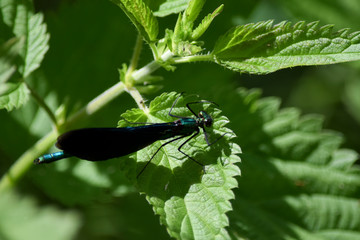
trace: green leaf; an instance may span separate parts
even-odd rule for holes
[[[178,18],[173,32],[169,30],[166,31],[166,35],[165,38],[167,43],[168,41],[169,48],[175,55],[184,56],[194,55],[198,53],[203,50],[202,47],[203,43],[194,41],[202,35],[206,30],[216,15],[221,12],[223,6],[221,6],[212,13],[205,17],[196,29],[193,31],[194,22],[198,16],[205,2],[206,1],[200,0],[193,0],[195,1],[190,1],[188,7],[184,13],[180,13]],[[171,44],[169,43],[171,39]]]
[[[160,4],[160,5],[157,11],[154,11],[154,15],[160,17],[164,17],[169,15],[174,14],[181,12],[187,8],[189,0],[167,0]]]
[[[256,206],[252,205],[247,202],[242,202],[241,210],[247,208],[244,212],[247,217],[260,220],[257,224],[262,226],[263,230],[254,234],[245,234],[248,236],[253,235],[251,239],[336,239],[335,236],[346,236],[358,237],[360,232],[355,232],[360,220],[358,212],[357,201],[354,199],[349,199],[336,196],[313,195],[313,196],[302,195],[295,197],[285,197],[282,199],[277,199],[263,202]],[[273,209],[277,209],[277,214],[272,216],[265,211],[271,212]],[[248,216],[252,211],[253,217]],[[280,228],[276,228],[276,225],[283,226]],[[254,231],[257,229],[248,228]],[[337,230],[328,230],[330,229],[339,229]],[[357,239],[355,238],[347,238],[350,239]],[[304,226],[302,229],[300,226]],[[337,238],[342,239],[342,237]]]
[[[12,75],[16,71],[17,67],[15,60],[19,53],[22,46],[23,42],[21,39],[17,38],[12,38],[0,46],[0,84],[2,84],[9,80]]]
[[[176,55],[183,56],[188,56],[196,54],[203,50],[202,47],[201,47],[196,44],[190,43],[187,41],[182,41],[178,42],[173,46],[174,52]]]
[[[38,68],[48,48],[48,44],[49,36],[46,32],[46,27],[42,22],[44,17],[39,13],[34,15],[31,1],[25,1],[3,0],[0,4],[3,22],[5,23],[20,42],[15,46],[17,54],[22,58],[22,61],[13,62],[13,57],[6,56],[8,63],[11,62],[12,66],[9,65],[2,65],[2,68],[9,68],[3,73],[5,78],[0,81],[3,82],[8,81],[9,77],[15,72],[15,69],[19,70],[23,78],[28,77],[31,72]],[[29,91],[25,84],[17,80],[13,82],[8,82],[0,86],[0,109],[5,108],[9,111],[15,108],[18,108],[27,102]]]
[[[356,162],[358,158],[359,160],[359,155],[355,152],[353,150],[347,149],[339,149],[341,150],[337,150],[334,154],[331,162],[329,163],[331,168],[334,168],[340,170],[351,170],[351,168]]]
[[[191,39],[194,40],[195,40],[202,36],[206,30],[207,30],[211,23],[218,14],[220,14],[223,9],[224,5],[222,4],[212,13],[208,14],[201,22],[196,29],[194,29],[191,35]]]
[[[299,223],[309,230],[314,231],[318,231],[330,229],[337,229],[358,230],[358,226],[360,226],[360,209],[358,206],[358,201],[355,199],[351,199],[338,196],[333,196],[317,194],[314,194],[310,196],[306,195],[302,195],[294,197],[293,196],[285,197],[280,200],[267,201],[262,204],[264,209],[270,210],[268,209],[278,208],[279,212],[279,215],[285,219],[301,219]],[[292,212],[281,211],[281,208],[286,208],[289,207],[295,211]]]
[[[206,166],[206,174],[202,173],[202,167],[197,164],[180,152],[178,148],[185,140],[176,141],[163,146],[137,180],[139,190],[146,194],[146,198],[153,207],[156,214],[160,215],[160,222],[166,226],[169,233],[173,238],[192,239],[202,239],[229,238],[225,228],[229,223],[225,213],[232,209],[229,200],[233,198],[232,189],[238,185],[234,177],[240,174],[239,168],[234,164],[241,161],[236,154],[240,153],[240,147],[231,141],[232,136],[228,134],[211,146],[207,146],[203,135],[199,134],[182,148],[181,150]],[[174,121],[174,117],[167,115],[178,94],[174,93],[165,93],[150,102],[149,114],[146,114],[138,109],[127,111],[122,117],[131,122],[150,122],[157,123]],[[162,140],[132,155],[131,159],[125,159],[121,163],[129,178],[133,180],[160,146],[170,140]],[[212,130],[207,130],[211,141],[225,133],[231,133],[230,129],[224,128],[228,121],[226,117],[222,116],[220,111],[207,104],[201,104],[194,106],[197,110],[204,109],[213,117],[214,123]],[[191,100],[181,97],[171,113],[182,116],[192,116],[184,104]],[[119,126],[129,125],[123,120],[119,122]]]
[[[346,240],[355,240],[359,238],[360,238],[360,235],[358,231],[354,231],[338,230],[324,230],[320,232],[319,231],[318,236],[322,237],[322,239],[331,240],[339,240],[337,239]]]
[[[40,13],[34,14],[32,4],[30,1],[20,0],[22,1],[4,0],[1,6],[4,21],[12,30],[16,37],[25,37],[25,43],[21,49],[20,54],[23,59],[23,64],[19,66],[19,69],[24,79],[25,78],[40,66],[45,54],[49,48],[48,44],[49,40],[49,35],[46,31],[47,28],[45,23],[43,23],[43,15]]]
[[[193,23],[196,19],[201,11],[204,4],[205,4],[206,0],[190,0],[188,5],[183,15],[183,19],[182,20],[185,25],[189,24],[193,25]]]
[[[291,13],[292,17],[308,21],[312,21],[315,19],[319,20],[325,23],[336,24],[337,26],[355,29],[359,29],[358,23],[360,20],[360,16],[357,14],[360,10],[360,5],[358,1],[339,1],[315,0],[317,1],[309,0],[298,1],[296,0],[277,0],[277,2],[280,2],[282,8],[284,8]],[[311,8],[309,7],[311,4]]]
[[[165,39],[168,45],[170,50],[176,55],[182,56],[186,56],[193,55],[201,51],[202,51],[202,47],[198,45],[203,45],[199,42],[194,41],[190,42],[191,38],[190,36],[192,31],[192,28],[193,24],[191,23],[184,24],[183,17],[184,16],[180,13],[175,26],[174,32],[170,30],[167,29]]]
[[[46,239],[63,240],[76,238],[77,232],[81,226],[81,221],[80,217],[76,212],[63,209],[57,209],[53,207],[44,207],[40,208],[35,203],[33,199],[27,196],[23,195],[21,197],[14,193],[10,192],[6,192],[1,194],[0,203],[0,210],[1,214],[0,223],[0,236],[4,239],[20,240],[25,239]]]
[[[32,1],[24,0],[2,0],[0,3],[0,7],[2,15],[2,18],[5,24],[12,29],[12,32],[17,36],[21,36],[26,30],[26,24],[29,18],[33,13],[33,10]]]
[[[163,81],[163,78],[160,76],[153,76],[149,75],[136,82],[136,87],[140,93],[147,94],[152,94],[157,92],[164,87],[162,86],[164,85],[157,84],[161,81]]]
[[[259,99],[259,91],[248,91],[241,88],[235,96],[228,93],[227,98],[231,97],[233,104],[237,106],[238,112],[232,120],[236,122],[241,121],[235,128],[236,133],[243,138],[238,140],[247,153],[242,155],[242,170],[244,174],[239,180],[239,188],[235,189],[234,211],[229,213],[230,222],[229,233],[232,238],[268,240],[283,239],[295,240],[310,239],[318,240],[333,239],[355,239],[359,237],[360,222],[358,201],[360,190],[360,177],[358,173],[358,166],[353,164],[358,158],[358,154],[351,150],[338,148],[343,140],[341,135],[332,131],[326,131],[322,129],[323,118],[315,115],[302,116],[298,110],[293,108],[287,108],[279,110],[280,100],[271,97]]]
[[[154,42],[157,38],[158,32],[158,23],[152,12],[148,6],[141,0],[110,0],[121,8],[125,13],[148,43]]]
[[[233,203],[235,214],[231,214],[231,221],[230,232],[232,239],[240,239],[269,240],[277,239],[286,240],[296,240],[294,239],[303,240],[326,240],[324,239],[313,235],[309,232],[293,223],[285,221],[275,215],[270,214],[251,202],[243,199],[239,199]]]
[[[282,22],[276,25],[270,20],[265,22],[253,23],[236,27],[230,30],[224,35],[218,39],[213,51],[214,61],[226,67],[235,71],[262,74],[273,72],[285,68],[308,65],[321,65],[360,60],[360,32],[350,33],[346,28],[337,32],[332,31],[333,27],[329,24],[320,28],[318,22],[309,23],[299,22],[294,25],[287,22]]]
[[[25,84],[26,83],[9,83],[11,82],[0,85],[0,109],[6,108],[8,112],[9,111],[10,111],[14,109],[14,108],[18,108],[27,102],[28,98],[29,91]]]
[[[31,74],[35,70],[39,67],[43,59],[45,54],[49,48],[49,40],[50,36],[47,32],[47,28],[45,23],[43,23],[43,15],[40,13],[36,13],[38,14],[33,15],[29,18],[28,23],[26,27],[26,31],[24,34],[26,37],[26,42],[24,51],[23,55],[24,63],[22,70],[23,77],[25,78]]]

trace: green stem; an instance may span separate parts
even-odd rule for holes
[[[132,78],[134,82],[139,81],[141,81],[142,78],[147,76],[162,66],[156,61],[152,61],[152,62],[148,64],[142,68],[134,72],[132,72],[131,77]],[[145,102],[140,93],[135,87],[128,87],[126,91],[131,95],[136,102],[139,108],[143,110],[146,113],[148,113],[148,109],[146,105],[145,106]],[[160,56],[162,61],[166,61],[173,57],[173,54],[169,51]]]
[[[153,54],[153,58],[156,60],[157,60],[159,59],[158,50],[156,47],[157,46],[153,43],[150,43],[149,46],[150,47]]]
[[[72,125],[87,117],[92,115],[109,103],[122,93],[125,91],[125,86],[122,82],[118,82],[118,83],[111,87],[95,98],[86,105],[75,114],[70,117],[64,125],[64,129],[70,128],[71,126]]]
[[[0,179],[0,193],[8,188],[13,187],[30,168],[34,160],[49,149],[54,143],[59,132],[55,129],[39,140],[34,146],[30,148],[21,156],[15,162],[4,176]],[[138,104],[141,109],[147,110],[141,96],[136,89],[126,89],[125,85],[121,82],[119,82],[95,98],[75,114],[70,117],[62,127],[65,129],[87,117],[92,115],[125,91],[129,92]],[[161,66],[157,61],[153,61],[142,68],[132,73],[131,77],[136,81],[140,80],[161,67]],[[173,57],[172,52],[166,52],[161,57],[162,61],[166,61]]]
[[[153,61],[151,62],[142,68],[138,70],[133,72],[132,77],[136,83],[136,81],[140,81],[143,77],[145,77],[149,75],[153,72],[160,68],[161,66],[157,61]],[[166,62],[174,56],[170,51],[167,51],[160,57],[162,61]]]
[[[139,108],[146,112],[148,112],[148,110],[144,102],[145,102],[139,91],[133,86],[134,84],[133,77],[132,79],[132,74],[135,70],[137,66],[141,51],[142,47],[142,41],[143,43],[142,36],[138,34],[133,54],[127,71],[125,77],[124,81],[126,86],[126,91],[130,94],[137,104]]]
[[[34,156],[39,156],[39,153],[45,152],[47,150],[53,145],[58,135],[55,129],[49,133],[37,142],[36,141],[35,145],[22,154],[18,159],[11,167],[2,177],[0,181],[0,193],[14,186],[29,169],[32,165],[33,162],[36,157]]]
[[[145,101],[138,90],[135,88],[130,88],[128,89],[127,90],[129,94],[130,94],[137,104],[139,108],[145,112],[146,113],[150,112],[149,111],[149,110],[145,104]]]
[[[213,55],[209,54],[207,55],[196,55],[192,56],[178,57],[172,59],[171,62],[171,63],[175,64],[184,63],[194,62],[205,61],[214,61]]]
[[[27,87],[30,91],[31,94],[38,103],[45,111],[48,115],[56,127],[58,126],[56,117],[55,116],[52,111],[42,98],[25,82],[25,83]]]
[[[139,59],[142,47],[143,40],[141,35],[139,34],[138,34],[135,45],[134,50],[130,63],[128,70],[126,75],[130,75],[137,67],[137,66]]]

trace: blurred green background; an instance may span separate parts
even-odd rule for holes
[[[36,0],[35,5],[36,11],[43,12],[50,36],[50,48],[39,70],[34,73],[30,83],[46,100],[54,110],[61,104],[67,105],[67,115],[72,113],[114,84],[119,80],[117,68],[130,60],[137,34],[135,28],[121,10],[109,1],[103,0]],[[222,93],[241,87],[262,89],[264,96],[277,96],[281,98],[283,107],[297,107],[304,113],[313,113],[325,115],[325,128],[336,130],[344,134],[346,141],[343,146],[360,152],[360,63],[356,62],[319,67],[298,67],[260,76],[235,73],[214,64],[204,63],[178,64],[175,72],[167,72],[162,69],[154,73],[164,78],[162,91],[143,96],[150,100],[164,91],[174,91],[198,94],[204,99],[212,100],[223,106],[229,105],[222,97]],[[74,226],[81,228],[80,233],[74,233],[77,239],[150,239],[149,232],[154,239],[167,239],[168,235],[144,199],[129,186],[124,184],[125,196],[118,198],[90,199],[96,203],[86,207],[72,203],[56,202],[39,188],[30,170],[29,174],[18,184],[21,195],[9,201],[20,201],[22,195],[35,197],[42,205],[56,204],[58,208],[71,211],[75,214],[72,219]],[[212,11],[221,3],[225,3],[225,8],[202,38],[205,42],[205,48],[210,51],[217,38],[232,26],[269,19],[274,19],[276,23],[285,20],[295,22],[300,20],[313,21],[320,20],[321,25],[334,24],[336,29],[349,28],[353,31],[360,31],[360,2],[356,0],[304,0],[300,1],[290,0],[234,0],[230,1],[207,1],[202,16]],[[0,175],[4,173],[21,154],[51,129],[51,124],[45,113],[37,107],[32,99],[21,109],[8,113],[4,110],[0,111]],[[136,105],[129,95],[123,94],[91,118],[78,126],[106,127],[116,126],[120,114]],[[178,16],[169,16],[159,20],[161,38],[165,28],[172,28]],[[148,47],[144,45],[139,66],[143,66],[153,59]],[[225,115],[236,114],[236,108],[224,108]],[[80,226],[74,224],[78,222],[79,217],[82,221]],[[141,232],[135,226],[141,226]]]

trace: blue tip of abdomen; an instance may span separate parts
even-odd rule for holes
[[[60,151],[58,152],[52,153],[43,155],[38,158],[34,160],[34,164],[39,165],[37,164],[49,163],[66,158],[70,157],[72,156],[62,151]]]

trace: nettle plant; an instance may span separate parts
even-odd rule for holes
[[[119,6],[136,28],[138,35],[130,64],[119,69],[120,81],[75,112],[67,114],[66,104],[58,106],[56,112],[31,84],[34,71],[38,69],[49,47],[49,35],[42,13],[34,13],[31,1],[1,0],[0,95],[0,107],[10,112],[25,105],[32,97],[47,114],[53,125],[53,129],[27,149],[4,174],[0,183],[0,235],[13,239],[27,238],[50,239],[56,234],[57,239],[68,239],[80,233],[81,220],[77,214],[50,208],[41,208],[25,197],[21,199],[15,194],[5,190],[14,189],[24,175],[30,177],[37,190],[66,206],[80,205],[83,209],[94,204],[94,199],[106,199],[110,196],[122,196],[138,191],[144,195],[172,239],[360,239],[360,210],[358,201],[360,182],[359,170],[355,163],[357,156],[355,151],[339,148],[343,138],[339,133],[322,130],[323,117],[315,115],[301,116],[299,110],[293,108],[279,109],[280,101],[276,98],[260,98],[259,90],[233,89],[222,96],[229,109],[232,129],[225,127],[229,120],[216,106],[206,103],[199,103],[198,110],[204,109],[212,116],[214,123],[207,135],[214,139],[225,133],[224,137],[211,146],[207,145],[202,132],[187,144],[182,150],[205,166],[206,172],[176,149],[181,143],[176,141],[163,147],[140,177],[136,178],[137,174],[155,151],[168,140],[161,140],[144,149],[127,156],[105,162],[95,163],[70,159],[44,166],[33,166],[33,160],[45,153],[52,147],[60,134],[83,122],[120,95],[129,93],[139,107],[127,111],[114,121],[119,127],[132,126],[129,122],[161,123],[175,121],[168,113],[179,92],[162,93],[147,105],[143,95],[150,91],[157,90],[158,76],[150,75],[160,68],[173,72],[184,63],[207,62],[213,67],[214,63],[236,72],[256,74],[267,74],[281,69],[307,65],[321,65],[360,60],[360,33],[345,30],[334,31],[332,25],[323,26],[318,22],[299,22],[295,23],[266,21],[235,26],[217,39],[212,49],[204,49],[203,44],[208,40],[200,38],[224,8],[222,4],[211,13],[199,19],[205,0],[164,0],[156,11],[149,8],[148,1],[112,0],[114,9]],[[202,98],[191,94],[183,94],[172,111],[174,115],[191,117],[192,113],[185,107],[186,103]],[[170,14],[179,14],[174,27],[159,34],[158,22]],[[153,61],[142,67],[138,67],[143,41],[152,52]],[[33,220],[29,221],[14,218],[13,212],[15,208]],[[240,177],[240,166],[243,173]]]

